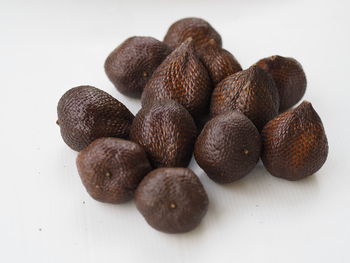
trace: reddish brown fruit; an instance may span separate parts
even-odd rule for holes
[[[182,105],[196,118],[207,112],[212,88],[210,79],[207,70],[194,53],[193,47],[191,38],[187,40],[171,53],[155,71],[152,77],[146,86],[142,95],[142,101],[143,105],[147,104],[154,100],[167,99],[171,99],[176,101]]]
[[[138,112],[132,124],[130,135],[131,140],[136,142],[143,146],[149,157],[154,167],[186,167],[190,161],[192,154],[197,131],[196,126],[192,117],[184,107],[174,101],[168,100],[163,100],[148,104]]]
[[[164,42],[171,47],[175,48],[177,47],[188,38],[191,37],[194,42],[194,48],[197,50],[207,43],[210,39],[214,39],[217,44],[221,47],[222,43],[221,37],[217,31],[206,21],[202,19],[198,18],[185,18],[180,20],[179,20],[170,26],[169,30],[164,38]]]
[[[196,175],[190,169],[184,168],[159,168],[149,173],[142,181],[135,193],[135,200],[137,208],[143,216],[150,226],[160,231],[168,233],[180,233],[187,232],[198,226],[207,211],[209,202],[208,197],[203,186]]]
[[[242,70],[241,66],[232,54],[226,50],[221,48],[215,41],[216,40],[212,39],[197,52],[199,56],[204,65],[207,69],[211,79],[214,85],[217,85],[220,81],[229,76],[237,72]]]
[[[118,90],[124,94],[133,97],[140,97],[143,90],[146,84],[151,77],[154,71],[172,50],[165,44],[152,37],[136,37],[136,36],[127,39],[112,52],[107,58],[105,62],[105,71],[108,77]]]
[[[272,175],[289,180],[298,180],[313,174],[319,170],[323,165],[327,158],[328,152],[328,144],[327,139],[321,119],[312,107],[311,103],[305,101],[294,109],[281,114],[266,124],[262,132],[263,149],[262,160],[266,168]]]
[[[197,162],[210,178],[216,182],[221,183],[230,183],[242,178],[250,172],[256,165],[260,157],[261,143],[260,134],[252,122],[245,116],[241,113],[234,111],[230,111],[216,117],[209,121],[204,127],[196,142],[194,154]]]
[[[135,190],[142,179],[151,170],[151,166],[144,151],[141,146],[133,142],[121,139],[113,138],[100,138],[91,143],[90,145],[80,152],[77,158],[77,165],[79,174],[84,185],[89,194],[95,199],[102,202],[115,203],[122,203],[132,199]]]
[[[60,100],[57,107],[58,119],[57,123],[59,124],[62,137],[66,144],[74,150],[79,151],[83,149],[96,139],[102,137],[112,137],[127,138],[128,136],[132,121],[134,117],[132,113],[119,101],[103,91],[91,86],[80,86],[71,89],[64,94]]]
[[[278,114],[279,102],[278,92],[272,77],[263,70],[256,66],[253,66],[245,70],[238,72],[226,78],[217,85],[212,95],[210,109],[211,116],[213,117],[228,111],[236,110],[241,112],[247,116],[255,125],[260,131],[266,123]]]
[[[275,82],[279,92],[280,102],[280,106],[279,111],[281,112],[286,110],[294,105],[301,100],[306,90],[307,82],[305,74],[301,65],[298,61],[293,58],[284,57],[280,56],[272,56],[260,60],[256,64],[270,74],[271,74]]]

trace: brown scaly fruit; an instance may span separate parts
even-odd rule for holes
[[[278,56],[272,56],[260,60],[256,64],[267,72],[272,75],[278,89],[280,100],[280,106],[279,110],[280,112],[284,111],[293,106],[302,99],[306,89],[307,83],[306,76],[301,65],[298,61],[293,58]]]
[[[263,149],[262,156],[262,160],[265,167],[272,175],[293,181],[298,180],[313,174],[321,168],[327,159],[328,151],[328,142],[322,122],[319,116],[313,108],[310,102],[305,101],[294,109],[281,114],[266,124],[262,132]]]
[[[171,49],[165,44],[152,37],[146,37],[134,36],[126,40],[113,51],[107,58],[104,65],[106,74],[110,80],[120,92],[128,96],[135,97],[140,97],[144,88],[154,71],[170,53]]]
[[[259,159],[261,150],[261,140],[259,132],[251,121],[241,113],[236,111],[230,111],[211,119],[204,127],[196,142],[194,154],[197,162],[210,178],[216,182],[221,183],[230,183],[242,178],[250,172],[256,165]]]
[[[266,123],[278,114],[279,104],[279,98],[277,89],[271,76],[259,67],[255,66],[251,66],[250,68],[236,73],[226,78],[217,85],[213,92],[211,100],[210,111],[212,117],[216,116],[228,111],[236,110],[241,112],[247,116],[255,125],[258,129],[260,131]]]
[[[186,109],[174,101],[170,100],[161,100],[147,105],[138,112],[132,124],[130,135],[131,140],[136,142],[143,146],[148,155],[150,160],[154,167],[186,167],[190,161],[192,154],[197,131],[196,126],[193,119]]]
[[[169,55],[155,71],[146,86],[142,95],[142,104],[144,105],[153,101],[166,98],[174,100],[182,105],[196,118],[206,114],[212,90],[210,78],[206,69],[202,63],[194,53],[193,47],[191,39],[188,39],[183,43]]]
[[[180,44],[190,37],[194,40],[194,46],[195,50],[202,48],[202,46],[206,44],[210,39],[214,39],[217,44],[221,47],[222,43],[221,37],[217,31],[206,21],[202,19],[198,18],[190,17],[192,18],[186,18],[179,20],[170,26],[166,35],[165,36],[163,41],[168,45],[173,48],[177,48]]]
[[[149,173],[142,181],[136,191],[135,196],[135,200],[137,208],[150,226],[160,231],[168,233],[180,233],[187,232],[198,226],[207,211],[209,202],[208,197],[204,188],[197,176],[189,169],[185,168],[159,168]]]
[[[232,54],[226,50],[221,48],[215,41],[216,40],[212,39],[198,51],[197,50],[198,55],[206,68],[214,85],[217,85],[220,81],[229,76],[237,72],[242,70],[241,66]]]
[[[79,151],[83,149],[96,139],[102,137],[114,137],[127,138],[134,116],[122,103],[105,92],[92,86],[78,86],[67,91],[61,98],[57,107],[58,119],[57,123],[60,127],[62,137],[66,144],[74,150]]]
[[[93,142],[87,147],[79,153],[76,161],[79,174],[84,185],[89,194],[95,199],[102,202],[115,203],[123,203],[133,198],[134,192],[145,175],[152,169],[145,152],[141,146],[133,142],[116,138],[99,138]]]

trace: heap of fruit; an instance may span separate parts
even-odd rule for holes
[[[236,181],[247,175],[256,165],[260,157],[265,167],[272,175],[289,180],[298,180],[313,174],[319,170],[327,159],[328,145],[322,122],[310,103],[305,101],[293,109],[289,109],[300,101],[306,91],[306,77],[300,64],[293,58],[274,56],[262,59],[244,71],[233,55],[222,47],[221,37],[208,22],[198,18],[187,18],[178,21],[171,26],[162,42],[150,37],[131,37],[118,46],[106,59],[105,70],[108,77],[120,92],[131,97],[141,97],[142,108],[135,116],[120,102],[102,90],[89,86],[75,87],[66,92],[58,103],[58,121],[63,139],[69,147],[79,152],[77,159],[78,172],[89,194],[98,201],[119,204],[135,198],[137,208],[152,227],[163,232],[177,233],[190,231],[198,225],[206,213],[209,201],[206,192],[197,176],[187,167],[193,154],[198,164],[213,181],[224,184]]]

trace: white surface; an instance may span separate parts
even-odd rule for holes
[[[1,143],[0,238],[1,262],[192,262],[300,262],[350,262],[350,211],[349,138],[350,134],[349,117],[350,22],[348,1],[277,1],[179,1],[80,1],[8,1],[0,0],[0,55],[1,77],[0,129]],[[305,98],[312,102],[322,119],[328,136],[330,148],[328,160],[322,169],[314,176],[299,182],[289,182],[269,176],[260,163],[251,175],[238,182],[227,186],[216,185],[208,179],[193,161],[191,165],[207,189],[211,203],[208,213],[200,227],[191,233],[180,235],[168,235],[157,232],[148,226],[137,211],[133,202],[120,206],[98,203],[90,198],[81,184],[75,165],[76,154],[63,143],[56,125],[56,105],[61,95],[69,88],[88,83],[104,90],[123,101],[135,114],[140,107],[139,101],[125,98],[115,90],[103,71],[104,60],[111,50],[130,35],[149,35],[161,39],[172,22],[185,16],[199,16],[208,20],[222,35],[224,47],[232,52],[245,68],[263,57],[277,54],[296,57],[303,65],[308,78],[308,86]]]

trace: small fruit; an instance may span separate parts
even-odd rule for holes
[[[191,39],[188,39],[183,43],[169,55],[155,71],[146,86],[142,95],[142,101],[143,105],[147,104],[154,100],[165,99],[173,99],[185,107],[195,118],[200,116],[207,112],[207,108],[212,90],[211,82],[207,70],[194,53],[193,47]]]
[[[103,91],[91,86],[80,86],[71,89],[64,94],[60,100],[57,107],[58,119],[57,123],[60,127],[62,137],[66,144],[74,150],[79,151],[83,149],[96,139],[102,137],[114,137],[127,138],[128,136],[132,121],[134,117],[130,111],[119,101]]]
[[[146,105],[138,112],[132,124],[130,135],[131,140],[136,142],[143,146],[149,157],[154,167],[186,167],[190,161],[192,154],[197,131],[196,126],[193,119],[186,109],[174,101],[170,100],[161,100]]]
[[[123,203],[133,198],[134,192],[145,175],[152,169],[145,152],[140,145],[130,141],[116,138],[99,138],[90,144],[90,145],[80,152],[77,158],[77,165],[79,174],[84,185],[89,194],[95,199],[102,202],[115,203]]]
[[[213,181],[220,183],[230,183],[242,178],[250,172],[256,165],[259,159],[261,150],[261,140],[259,132],[251,121],[241,113],[236,111],[230,111],[211,119],[204,127],[196,142],[194,154],[196,160],[199,165]]]
[[[143,216],[150,226],[160,231],[168,233],[180,233],[187,232],[198,226],[207,211],[209,201],[206,192],[197,176],[189,169],[185,168],[159,168],[149,173],[142,181],[136,191],[135,196],[135,200],[137,208]]]
[[[281,114],[266,124],[262,132],[263,149],[262,156],[262,160],[266,168],[272,175],[289,180],[298,180],[313,174],[319,170],[323,165],[327,158],[328,152],[328,144],[327,139],[322,122],[320,118],[309,102],[305,101],[294,109]]]
[[[267,72],[271,74],[275,82],[278,89],[280,100],[280,106],[279,111],[281,112],[286,110],[294,105],[301,100],[306,90],[307,82],[305,74],[301,65],[298,61],[293,58],[284,57],[280,56],[272,56],[260,60],[256,64]]]
[[[133,97],[140,97],[144,87],[150,78],[153,72],[170,53],[171,49],[165,44],[152,37],[140,37],[136,36],[127,39],[112,52],[107,58],[105,62],[105,71],[108,77],[118,90],[124,94]]]
[[[207,43],[210,39],[214,39],[217,44],[221,47],[222,43],[221,37],[217,31],[206,21],[199,18],[195,18],[186,18],[179,20],[170,26],[166,35],[163,41],[169,46],[173,48],[177,48],[180,44],[190,37],[194,40],[194,48],[197,50]]]
[[[263,70],[256,66],[251,66],[250,68],[236,73],[226,78],[217,85],[213,92],[211,100],[210,111],[212,117],[216,116],[225,112],[235,110],[239,111],[246,115],[255,125],[258,129],[260,131],[266,123],[278,114],[279,102],[278,92],[272,77]]]
[[[207,69],[211,79],[214,85],[217,85],[220,81],[229,76],[237,72],[242,70],[241,66],[232,54],[226,50],[221,48],[215,41],[216,40],[212,39],[197,52],[200,58],[204,65]]]

